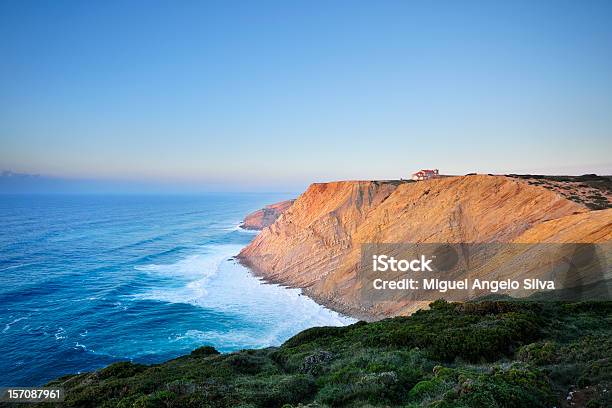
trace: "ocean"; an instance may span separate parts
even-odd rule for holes
[[[354,321],[318,305],[298,290],[264,283],[232,259],[256,234],[237,227],[246,213],[291,196],[281,194],[219,194],[196,195],[28,195],[0,196],[0,378],[0,386],[36,386],[63,375],[94,370],[114,362],[129,360],[140,363],[157,363],[185,354],[202,345],[211,345],[223,352],[278,345],[301,330],[314,326],[350,324]]]

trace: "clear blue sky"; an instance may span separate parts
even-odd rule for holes
[[[232,186],[237,189],[299,189],[311,181],[408,177],[413,170],[438,166],[443,173],[460,174],[469,172],[612,173],[612,1],[239,1],[0,1],[0,169],[72,178],[124,180]]]

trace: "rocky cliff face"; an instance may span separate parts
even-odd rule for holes
[[[244,229],[253,230],[260,230],[274,223],[278,217],[290,207],[295,200],[288,200],[269,205],[261,209],[247,215],[240,227]]]
[[[363,310],[357,295],[359,283],[355,279],[362,243],[441,243],[524,242],[602,242],[612,240],[612,210],[591,211],[585,206],[569,200],[558,193],[522,180],[501,176],[472,175],[460,177],[449,177],[419,182],[354,181],[313,184],[269,227],[263,230],[239,255],[239,260],[267,279],[291,286],[305,288],[309,295],[335,308],[357,315],[390,315],[408,313],[423,305],[416,302],[397,302]]]

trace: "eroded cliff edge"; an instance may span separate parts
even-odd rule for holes
[[[241,228],[249,230],[260,230],[274,223],[278,217],[290,207],[295,200],[288,200],[269,205],[261,209],[248,214],[240,225]]]
[[[371,317],[407,314],[423,306],[420,302],[400,302],[364,308],[357,296],[359,283],[355,278],[362,243],[377,242],[450,243],[499,242],[604,242],[612,239],[612,209],[594,211],[548,188],[531,184],[521,179],[503,176],[471,175],[459,177],[448,177],[420,182],[400,181],[349,181],[313,184],[271,225],[263,230],[238,256],[240,261],[268,280],[294,287],[304,288],[307,294],[332,308],[360,317]]]

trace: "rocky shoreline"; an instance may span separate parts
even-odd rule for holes
[[[304,295],[308,297],[321,306],[345,316],[368,322],[379,320],[381,316],[371,313],[366,308],[358,308],[334,299],[330,296],[324,296],[320,295],[308,287],[301,287],[288,284],[280,279],[268,276],[267,274],[259,270],[254,266],[249,264],[247,260],[237,256],[232,258],[249,270],[255,276],[262,279],[265,283],[274,284],[293,289],[300,289]]]

